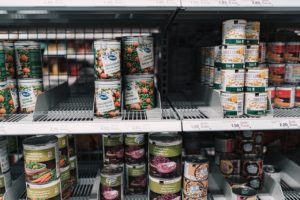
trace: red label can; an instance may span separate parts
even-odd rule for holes
[[[286,62],[291,63],[297,63],[300,59],[299,60],[300,46],[300,42],[288,42],[286,45],[285,60]]]
[[[276,96],[274,102],[275,102],[275,106],[279,108],[290,108],[294,107],[295,103],[295,87],[293,86],[283,86],[281,87],[277,87],[276,90]]]
[[[278,85],[283,82],[284,82],[285,74],[285,64],[269,64],[269,74],[270,82],[274,84],[274,85]]]
[[[300,107],[300,86],[297,86],[295,89],[295,105],[296,107]]]
[[[280,63],[284,62],[285,44],[286,43],[280,42],[271,42],[273,43],[268,43],[267,50],[267,54],[268,62],[271,63]]]

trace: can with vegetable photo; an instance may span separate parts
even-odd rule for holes
[[[10,93],[13,103],[14,110],[13,108],[11,111],[12,113],[16,113],[18,111],[19,107],[19,100],[17,88],[17,84],[16,79],[8,79],[7,82],[8,89]]]
[[[147,175],[146,164],[144,163],[140,163],[142,164],[127,164],[125,165],[126,185],[126,192],[129,194],[142,194],[146,192],[147,186]]]
[[[181,199],[181,184],[182,180],[181,176],[176,178],[169,179],[155,178],[150,175],[149,178],[149,186],[148,199],[151,200],[162,200],[166,199],[179,200]]]
[[[114,118],[120,116],[121,112],[121,82],[117,80],[110,81],[108,80],[106,81],[95,81],[95,108],[96,116],[106,118]]]
[[[100,177],[100,199],[103,200],[123,200],[124,193],[123,188],[124,181],[123,178],[123,170],[122,168],[110,167],[105,167],[101,170]]]
[[[60,177],[59,162],[58,141],[57,137],[53,136],[35,136],[27,138],[23,141],[23,146],[24,150],[23,152],[24,156],[25,178],[27,183],[38,184],[44,184],[56,180]]]
[[[223,44],[244,44],[246,39],[246,27],[247,23],[246,20],[240,19],[232,19],[234,20],[229,20],[223,21],[222,28],[222,34]]]
[[[68,135],[56,135],[56,136],[58,139],[59,156],[59,167],[62,168],[67,167],[69,164],[69,160],[68,143]]]
[[[132,133],[128,134],[125,134],[125,161],[128,163],[140,163],[144,161],[146,152],[145,151],[145,134],[143,133]]]
[[[103,156],[103,160],[105,164],[118,164],[123,163],[124,159],[124,153],[123,138],[123,134],[103,134],[102,137]]]
[[[5,58],[5,65],[7,72],[7,78],[14,79],[16,78],[16,66],[15,58],[14,43],[12,42],[4,42],[3,44],[4,48]]]
[[[61,191],[61,183],[60,179],[59,179],[49,183],[40,185],[30,183],[26,183],[26,188],[27,200],[35,200],[39,199],[54,200],[62,200]]]
[[[127,110],[143,110],[155,108],[156,104],[154,80],[154,75],[142,75],[138,76],[126,76],[125,79],[125,105]]]
[[[246,71],[245,76],[245,92],[265,92],[268,85],[268,81],[269,73],[268,68],[265,68],[265,65],[259,65],[261,66],[260,68],[248,69],[244,70]]]
[[[0,174],[0,200],[4,200],[4,195],[7,190],[8,189],[12,186],[12,182],[11,173],[12,172],[8,171],[5,173]]]
[[[70,165],[67,166],[63,168],[60,168],[61,178],[61,186],[62,200],[66,200],[70,198],[72,193],[72,186],[70,170]]]

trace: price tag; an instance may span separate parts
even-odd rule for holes
[[[298,128],[298,124],[296,120],[289,120],[288,124],[290,128]]]
[[[59,133],[59,131],[58,127],[50,127],[49,132],[54,133]]]
[[[279,125],[281,128],[289,128],[289,123],[287,122],[280,122]]]
[[[194,130],[201,130],[200,125],[201,124],[191,124],[191,129]]]
[[[240,124],[237,122],[232,122],[231,125],[232,128],[236,129],[240,129]]]
[[[250,122],[245,121],[241,121],[240,123],[240,127],[243,128],[250,129],[251,127],[249,123]]]
[[[209,123],[207,122],[201,122],[201,129],[209,129],[210,130],[211,129]]]

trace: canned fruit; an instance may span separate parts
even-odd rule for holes
[[[5,58],[5,67],[7,71],[7,77],[13,79],[17,78],[16,77],[15,57],[14,50],[14,44],[11,42],[4,42],[3,44],[4,48]]]
[[[9,104],[14,104],[12,105],[11,106],[11,111],[12,113],[16,113],[18,111],[19,105],[19,99],[17,89],[17,84],[15,79],[8,79],[7,82],[8,89],[9,91],[13,102],[9,102]]]
[[[285,60],[288,63],[296,63],[300,61],[300,42],[289,42],[287,43],[286,43]]]
[[[139,163],[145,160],[145,134],[141,133],[139,134],[126,134],[125,137],[125,159],[127,163]]]
[[[245,67],[251,68],[252,67],[256,67],[258,66],[259,58],[259,45],[247,45],[245,51]]]
[[[243,45],[233,45],[229,46],[227,45],[223,45],[221,49],[221,67],[224,69],[240,69],[244,68],[245,56],[245,46]]]
[[[61,196],[61,183],[59,178],[58,180],[54,181],[51,182],[46,184],[40,185],[33,184],[29,183],[26,184],[26,188],[27,198],[29,200],[44,199],[58,200],[62,199]]]
[[[284,82],[285,74],[285,64],[269,64],[269,72],[270,82],[274,84],[275,85],[282,84],[280,83]]]
[[[254,116],[265,115],[267,111],[268,99],[268,94],[266,93],[245,93],[245,114]]]
[[[268,62],[271,63],[280,63],[284,62],[285,44],[286,43],[280,42],[272,42],[267,44],[267,54]]]
[[[296,84],[300,82],[300,64],[287,64],[285,67],[285,74],[284,81],[288,83]]]
[[[265,63],[266,61],[266,43],[264,42],[260,42],[259,47],[259,63]]]
[[[95,102],[96,116],[107,118],[112,118],[117,117],[120,115],[121,111],[121,82],[119,81],[95,81]]]
[[[232,193],[233,193],[232,197],[234,197],[231,199],[236,200],[256,200],[257,198],[256,199],[256,194],[257,194],[255,190],[247,186],[235,186],[233,187],[232,188]]]
[[[220,169],[221,173],[225,175],[226,176],[232,175],[236,175],[240,174],[240,170],[241,162],[237,155],[235,154],[223,154],[220,159]]]
[[[102,143],[103,149],[103,159],[105,164],[116,164],[123,163],[124,153],[123,138],[123,134],[103,134],[102,139],[103,145]]]
[[[238,19],[234,19],[232,20],[228,20],[223,22],[222,35],[223,40],[223,44],[244,44],[245,42],[246,36],[246,32],[245,30],[247,22],[244,20]]]
[[[185,161],[184,164],[184,178],[186,178],[193,181],[198,181],[207,180],[208,178],[208,172],[209,164],[208,159],[202,156],[190,155],[192,156],[187,156]]]
[[[258,21],[253,21],[249,22],[249,20],[246,25],[245,31],[246,35],[246,44],[257,44],[259,43],[260,29],[260,22]]]
[[[154,72],[154,63],[153,42],[153,38],[151,37],[126,37],[123,42],[124,59],[125,73],[126,74],[128,75],[133,74],[146,74],[150,73],[153,74]]]
[[[225,116],[239,116],[243,115],[243,111],[244,95],[243,93],[221,93],[221,101],[223,109],[223,112]]]
[[[95,61],[94,61],[96,76],[97,79],[120,79],[121,77],[120,57],[121,51],[120,53],[121,46],[120,42],[111,40],[101,40],[99,41],[95,41],[94,44]]]
[[[126,78],[125,83],[126,81],[125,90],[125,101],[126,109],[129,110],[143,110],[150,109],[154,108],[156,104],[155,97],[154,76],[152,75],[145,75],[141,76],[126,76]]]
[[[197,198],[207,196],[208,188],[208,179],[200,181],[193,181],[186,178],[184,178],[183,185],[183,193],[192,198]]]
[[[294,107],[295,103],[295,87],[291,86],[284,86],[280,87],[277,87],[276,89],[275,96],[276,96],[274,100],[275,104],[276,107],[281,108],[290,108]]]
[[[71,181],[70,166],[68,165],[67,167],[63,168],[60,169],[61,175],[61,183],[62,199],[64,200],[68,199],[71,196],[72,192],[72,185]]]
[[[123,179],[122,168],[109,167],[105,167],[105,168],[101,170],[100,177],[100,195],[101,195],[100,199],[107,200],[122,200],[123,198]]]
[[[12,184],[12,180],[10,171],[8,171],[8,172],[0,174],[0,200],[4,200],[4,195],[8,188],[10,188]]]
[[[136,164],[130,165],[132,164],[126,164],[126,191],[129,193],[133,194],[137,194],[146,192],[147,186],[147,181],[146,166],[143,162],[143,164]]]
[[[69,160],[68,143],[68,136],[66,135],[56,135],[56,136],[58,139],[59,156],[59,167],[62,168],[67,167],[69,164]]]
[[[245,73],[244,69],[237,69],[233,70],[222,70],[222,76],[221,91],[226,92],[242,92],[244,91],[244,87]]]
[[[156,178],[149,176],[149,200],[180,200],[181,198],[181,181],[182,181],[181,177],[179,177],[172,179],[164,179]]]

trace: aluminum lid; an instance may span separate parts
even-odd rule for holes
[[[232,188],[232,192],[237,195],[244,197],[249,197],[256,196],[257,192],[253,189],[251,187],[245,186],[233,186]]]
[[[185,162],[191,163],[195,163],[195,164],[199,163],[199,164],[203,163],[207,163],[208,161],[209,160],[205,157],[201,155],[189,155],[185,157]]]
[[[116,40],[102,39],[104,40],[98,40],[94,41],[94,45],[110,45],[108,44],[115,45],[120,45],[121,44],[120,41]]]
[[[182,142],[182,138],[180,134],[176,133],[154,133],[149,136],[149,143],[163,145],[181,144]]]
[[[44,146],[50,143],[54,143],[58,142],[58,138],[56,136],[50,135],[46,135],[44,136],[35,136],[27,138],[23,141],[23,145],[34,146]]]

